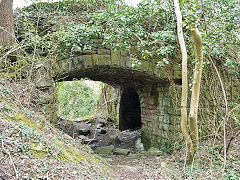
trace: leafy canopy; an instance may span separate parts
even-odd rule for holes
[[[19,41],[23,42],[24,46],[28,52],[32,52],[35,47],[41,56],[64,58],[68,57],[84,50],[88,50],[92,49],[91,44],[92,40],[97,37],[103,38],[103,45],[111,46],[113,49],[129,51],[132,57],[138,59],[146,59],[158,61],[160,65],[171,63],[176,63],[179,58],[179,50],[176,33],[176,21],[172,1],[160,0],[144,0],[135,8],[128,6],[124,2],[115,0],[67,0],[53,3],[38,3],[16,11],[17,27],[17,32]],[[240,29],[239,19],[240,15],[240,6],[238,0],[219,0],[203,1],[203,5],[199,0],[194,0],[190,11],[186,10],[185,4],[183,0],[182,5],[184,26],[184,32],[186,35],[189,54],[192,60],[194,59],[192,50],[193,43],[188,33],[194,20],[198,20],[194,26],[198,26],[202,34],[205,48],[204,54],[206,58],[207,50],[210,56],[219,64],[224,65],[231,72],[238,76],[240,63],[239,60],[240,39],[239,35]]]

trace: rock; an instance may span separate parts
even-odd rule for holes
[[[135,148],[137,152],[140,152],[144,151],[144,147],[142,142],[141,144],[141,138],[138,138],[135,145]]]
[[[74,128],[74,135],[77,135],[74,137],[80,136],[78,135],[82,135],[86,136],[90,134],[90,126],[84,123],[80,123],[82,124],[77,124]]]
[[[90,139],[83,135],[78,136],[79,140],[80,138],[82,142],[82,144],[90,144],[98,142],[98,140],[96,139]]]
[[[132,151],[128,149],[117,148],[113,150],[114,154],[121,155],[127,155]]]
[[[108,132],[103,128],[99,128],[98,127],[97,132],[101,134],[106,134]]]
[[[106,119],[101,118],[98,120],[101,125],[105,125],[106,123]]]
[[[111,154],[113,152],[114,146],[112,145],[108,146],[104,146],[98,147],[94,150],[95,153],[102,154]]]
[[[109,134],[109,138],[112,142],[116,142],[118,140],[118,136],[117,133],[113,132],[112,132],[110,133]]]
[[[99,123],[95,125],[95,129],[96,127],[98,129],[104,127],[102,126],[104,125]]]
[[[96,116],[87,116],[83,117],[74,119],[72,119],[72,121],[78,123],[85,122],[90,123],[96,120]]]
[[[146,153],[150,155],[156,156],[161,155],[164,153],[157,148],[153,147],[151,147],[151,149],[150,147]]]
[[[124,165],[119,165],[116,167],[123,169],[134,172],[137,172],[139,170],[135,167]]]
[[[49,79],[44,78],[46,79],[41,79],[36,82],[37,87],[40,88],[44,88],[51,87],[53,83],[53,80]]]
[[[145,154],[143,153],[133,153],[135,154],[130,154],[125,158],[129,160],[134,159],[140,158],[145,156]]]
[[[44,94],[40,94],[39,97],[39,102],[43,104],[45,104],[49,103],[53,100],[53,96],[46,93]]]

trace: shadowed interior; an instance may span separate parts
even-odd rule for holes
[[[132,129],[141,128],[141,112],[139,96],[133,88],[128,88],[124,90],[121,96],[120,106],[119,115],[119,129],[121,130]]]

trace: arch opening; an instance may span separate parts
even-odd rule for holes
[[[141,128],[141,111],[139,95],[137,93],[133,88],[128,88],[124,90],[121,96],[119,114],[119,128],[120,130],[133,129]]]

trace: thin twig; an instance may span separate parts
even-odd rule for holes
[[[213,61],[207,49],[207,54],[215,70],[220,83],[224,99],[225,103],[225,117],[223,119],[223,133],[224,139],[223,137],[224,141],[223,139],[224,143],[223,141],[224,147],[224,166],[223,170],[222,175],[224,175],[224,171],[226,166],[227,154],[227,148],[226,137],[227,139],[226,134],[226,120],[228,116],[228,102],[226,92],[220,75],[219,71],[218,71],[216,66]]]
[[[2,149],[5,150],[3,151],[7,153],[10,158],[12,164],[15,172],[16,178],[17,180],[18,178],[18,173],[16,169],[15,165],[11,156],[9,152],[7,152],[7,151],[4,147],[3,138],[2,140]]]

